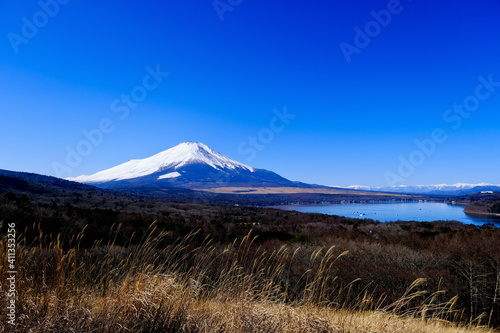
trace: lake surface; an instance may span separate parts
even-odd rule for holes
[[[406,221],[425,221],[429,222],[439,220],[452,220],[461,222],[467,224],[482,225],[486,223],[493,223],[500,228],[500,217],[490,217],[486,215],[481,215],[464,213],[464,206],[435,202],[377,202],[375,203],[357,203],[335,204],[295,205],[288,205],[272,206],[272,208],[277,208],[287,210],[293,210],[308,213],[318,213],[356,218],[367,218],[384,222],[401,220]]]

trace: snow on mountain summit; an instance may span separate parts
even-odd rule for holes
[[[96,183],[129,179],[141,177],[165,170],[175,170],[187,165],[194,164],[203,164],[222,171],[225,169],[234,170],[242,169],[254,172],[253,168],[229,158],[213,150],[204,144],[199,142],[184,142],[176,146],[152,156],[144,159],[135,159],[103,171],[98,172],[92,175],[84,175],[72,178],[66,178],[68,180],[85,183]],[[168,178],[172,176],[172,171],[167,175],[163,178]]]

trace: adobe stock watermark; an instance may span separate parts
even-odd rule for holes
[[[57,177],[61,178],[65,175],[71,172],[83,162],[84,157],[88,157],[93,151],[97,147],[103,143],[106,134],[107,136],[116,129],[116,122],[109,117],[105,117],[99,121],[98,125],[94,128],[89,130],[85,129],[81,132],[84,138],[74,146],[66,145],[66,156],[64,162],[53,161],[51,166]],[[136,109],[139,105],[139,103],[145,100],[150,92],[157,88],[170,73],[160,71],[160,65],[156,65],[155,69],[149,66],[145,68],[147,73],[143,78],[141,84],[135,86],[131,89],[129,94],[123,94],[109,105],[112,113],[116,114],[120,121],[127,119],[132,109]]]
[[[67,5],[71,0],[41,0],[37,2],[40,10],[34,13],[31,18],[24,16],[21,18],[22,26],[19,34],[12,32],[7,33],[7,37],[15,53],[19,53],[19,46],[22,44],[26,44],[38,35],[39,31],[49,23],[50,19],[55,17],[59,13],[61,5]]]
[[[7,283],[8,287],[6,295],[8,299],[6,309],[7,323],[13,326],[17,325],[16,324],[16,307],[17,295],[16,282],[17,278],[16,253],[16,227],[15,223],[9,223],[7,231],[7,245],[6,245],[8,257],[6,268]]]
[[[421,140],[416,139],[414,142],[417,147],[406,157],[402,155],[398,156],[399,163],[396,174],[388,171],[384,173],[387,185],[392,186],[405,183],[406,179],[412,176],[418,167],[422,165],[425,161],[437,151],[438,145],[444,143],[448,138],[446,130],[442,128],[434,128],[428,137]],[[463,120],[469,118],[480,106],[481,102],[491,97],[492,95],[500,85],[500,81],[494,81],[491,73],[487,78],[480,76],[476,79],[480,82],[475,88],[474,93],[464,98],[463,103],[455,103],[452,108],[446,110],[443,114],[443,119],[445,123],[450,124],[450,128],[455,131],[461,127]]]
[[[353,54],[358,54],[371,43],[372,39],[378,36],[382,31],[382,29],[387,27],[391,23],[393,16],[400,14],[404,9],[399,0],[389,0],[386,7],[388,9],[383,9],[377,12],[373,10],[369,12],[373,19],[366,23],[363,30],[356,25],[353,29],[355,33],[353,39],[353,43],[351,44],[342,41],[339,46],[348,64],[351,63]]]
[[[239,6],[243,1],[244,0],[213,0],[212,4],[221,22],[224,20],[224,16],[226,12],[230,12],[234,11],[235,7]]]
[[[281,112],[274,107],[273,112],[275,116],[270,119],[269,126],[261,129],[256,136],[248,136],[247,140],[242,141],[238,146],[238,152],[243,155],[249,155],[247,161],[249,162],[255,159],[259,151],[263,151],[267,145],[273,141],[276,133],[280,133],[290,124],[290,120],[295,118],[296,116],[287,112],[286,104]]]

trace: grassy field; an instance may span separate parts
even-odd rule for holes
[[[289,194],[308,193],[323,194],[346,195],[355,195],[363,197],[364,196],[388,196],[388,193],[376,192],[358,191],[336,188],[312,188],[290,187],[231,187],[220,187],[204,189],[202,188],[196,190],[215,193],[228,194]],[[411,195],[397,194],[389,194],[395,198],[400,198],[404,199],[413,197]]]
[[[298,244],[278,243],[273,246],[254,245],[252,234],[228,244],[215,244],[208,238],[200,239],[196,232],[176,240],[153,224],[140,242],[121,246],[115,245],[114,236],[118,234],[119,227],[109,233],[106,241],[96,242],[91,248],[81,248],[80,244],[86,230],[70,239],[45,234],[36,226],[32,227],[38,234],[34,242],[27,244],[22,235],[18,234],[17,253],[17,312],[16,327],[1,323],[0,332],[306,332],[493,332],[481,326],[482,318],[477,318],[465,326],[460,309],[455,309],[455,298],[443,302],[440,290],[432,291],[425,290],[425,281],[417,279],[397,301],[386,305],[383,297],[375,298],[370,287],[358,288],[355,280],[348,283],[339,282],[335,274],[336,263],[348,254],[331,247],[302,247]],[[2,292],[7,289],[6,281],[7,245],[5,239],[0,242],[0,277]],[[3,312],[7,305],[4,297],[1,304]]]

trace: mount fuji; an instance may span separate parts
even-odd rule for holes
[[[144,186],[178,187],[190,189],[199,189],[219,187],[275,187],[280,186],[309,187],[314,186],[298,182],[294,182],[282,177],[275,173],[264,169],[256,169],[231,159],[213,150],[201,142],[184,142],[174,147],[147,158],[131,160],[127,162],[91,175],[84,175],[72,178],[65,178],[68,180],[97,186],[103,188],[122,188]]]

